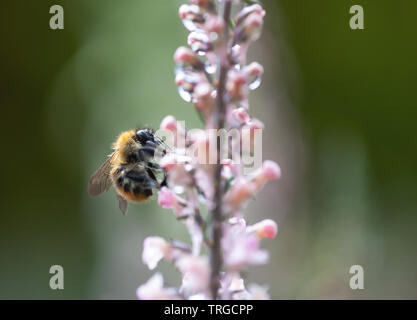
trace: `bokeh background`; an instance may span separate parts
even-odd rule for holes
[[[278,221],[280,230],[277,239],[263,243],[270,251],[271,263],[249,269],[248,280],[268,284],[273,299],[380,299],[417,298],[417,150],[416,146],[417,22],[417,2],[409,0],[362,1],[306,0],[264,0],[267,13],[263,37],[250,49],[250,58],[264,64],[266,70],[262,86],[251,95],[251,113],[265,122],[263,155],[280,163],[283,173],[281,181],[270,183],[247,209],[249,223],[268,217]],[[86,193],[88,178],[109,153],[110,144],[120,131],[142,124],[157,127],[164,116],[170,114],[186,121],[189,128],[202,126],[191,106],[179,98],[174,81],[172,55],[177,47],[186,43],[187,33],[177,15],[180,0],[80,0],[52,1],[0,0],[0,81],[1,129],[0,298],[51,299],[135,299],[135,288],[153,274],[141,262],[141,242],[148,235],[159,235],[187,240],[186,231],[170,212],[159,208],[154,201],[129,207],[128,216],[121,216],[113,190],[93,200]],[[49,267],[54,264],[63,265],[65,273],[65,290],[53,291],[49,288]],[[365,271],[365,289],[354,291],[349,288],[349,266],[361,264]],[[63,5],[65,12],[65,30],[49,29],[49,8],[54,4]],[[350,30],[349,7],[360,3],[365,9],[365,30]],[[179,275],[170,264],[163,262],[159,266],[169,284],[178,285]]]

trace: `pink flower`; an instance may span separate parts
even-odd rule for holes
[[[155,236],[146,238],[143,243],[142,260],[153,271],[162,259],[173,263],[181,273],[182,281],[180,289],[164,288],[162,275],[157,273],[137,289],[137,298],[142,299],[174,299],[183,298],[192,300],[216,298],[227,299],[269,299],[266,288],[255,285],[246,288],[240,272],[251,264],[263,264],[269,260],[268,253],[260,248],[261,239],[277,237],[278,226],[273,220],[265,219],[248,227],[243,217],[243,208],[268,181],[279,178],[281,174],[279,166],[274,161],[264,161],[261,168],[246,176],[246,155],[259,152],[258,143],[262,135],[263,123],[249,115],[249,105],[248,92],[259,87],[264,69],[258,62],[246,63],[246,57],[249,44],[260,36],[265,12],[259,4],[246,6],[243,1],[236,0],[216,2],[212,0],[190,0],[188,4],[181,5],[178,11],[183,23],[190,32],[187,38],[188,47],[181,46],[175,52],[173,58],[176,64],[175,79],[180,97],[187,102],[192,102],[204,124],[204,129],[186,129],[185,124],[170,116],[165,117],[160,124],[160,130],[154,134],[164,142],[157,162],[166,175],[165,184],[158,190],[158,203],[162,208],[172,210],[180,222],[184,223],[191,240],[191,244],[173,240],[169,241]],[[224,263],[211,265],[207,255],[201,255],[203,243],[207,246],[214,263],[220,254]],[[228,140],[220,138],[219,130],[231,130]],[[235,4],[243,7],[234,19],[228,15],[235,11]],[[221,151],[221,167],[210,165],[218,160],[217,149]],[[221,140],[228,149],[214,145]],[[234,27],[228,27],[229,18],[234,22]],[[216,246],[210,244],[219,242],[221,250]],[[259,158],[255,158],[254,164],[259,165]],[[216,215],[218,208],[222,215]],[[218,226],[222,232],[215,232]],[[212,288],[217,288],[217,292],[212,292]]]
[[[264,123],[259,120],[255,118],[253,118],[249,121],[248,121],[247,125],[251,132],[252,131],[258,129],[264,129]]]
[[[203,10],[198,6],[193,4],[189,5],[188,4],[184,4],[180,6],[179,11],[179,15],[182,20],[184,25],[189,31],[193,31],[203,25],[205,20],[207,16]]]
[[[252,77],[259,76],[263,74],[264,73],[264,69],[262,65],[261,65],[257,62],[253,62],[243,68],[243,71],[247,76]]]
[[[248,65],[243,68],[243,72],[247,75],[249,89],[253,90],[259,87],[259,86],[261,82],[261,77],[264,72],[264,68],[260,64],[256,62],[252,62],[252,63]]]
[[[198,30],[190,33],[187,39],[187,43],[191,48],[193,51],[199,55],[205,55],[208,50],[209,52],[212,48],[209,35],[204,31],[200,30]]]
[[[226,194],[224,198],[224,204],[227,211],[235,211],[242,207],[255,193],[256,189],[255,185],[249,182],[244,178],[239,178],[230,188]]]
[[[177,131],[177,121],[174,116],[169,115],[164,118],[161,123],[160,126],[161,129],[170,131],[175,132]]]
[[[182,283],[181,292],[183,292],[187,295],[192,295],[203,292],[208,288],[209,280],[210,269],[207,256],[196,256],[188,255],[179,259],[176,263],[177,267],[183,275],[183,279]]]
[[[278,164],[273,161],[267,160],[263,162],[262,168],[258,169],[254,176],[252,180],[252,182],[255,187],[256,191],[258,191],[263,187],[266,182],[272,180],[279,179],[281,175],[281,170]]]
[[[214,15],[211,15],[206,21],[205,25],[205,29],[210,33],[220,34],[223,31],[224,27],[224,23],[222,19]]]
[[[242,72],[235,70],[231,70],[230,72],[229,70],[228,80],[226,86],[226,88],[229,94],[234,100],[238,101],[243,99],[246,98],[247,94],[247,75]]]
[[[157,273],[149,279],[146,283],[138,287],[136,293],[138,300],[162,300],[179,299],[179,296],[174,288],[163,288],[163,276],[159,273]]]
[[[246,110],[242,107],[235,109],[232,112],[232,120],[238,124],[246,124],[250,121],[250,117]]]
[[[251,284],[248,286],[248,290],[250,295],[250,300],[270,300],[270,296],[269,296],[267,287],[256,285],[258,284]]]
[[[169,153],[160,160],[160,166],[166,170],[168,178],[168,186],[174,190],[178,193],[183,193],[174,189],[177,187],[181,187],[181,189],[187,187],[193,183],[193,179],[190,173],[193,167],[190,163],[192,160],[190,157],[173,153]]]
[[[238,226],[237,228],[232,226],[225,230],[225,236],[222,244],[224,251],[224,260],[227,267],[231,270],[239,270],[250,264],[265,264],[270,259],[267,251],[260,249],[260,239],[254,233],[246,233],[245,229]]]
[[[169,189],[165,187],[162,187],[158,194],[158,203],[165,209],[172,209],[172,208],[175,204],[177,202],[173,192]]]
[[[162,187],[158,193],[158,204],[162,206],[165,209],[172,209],[176,216],[182,215],[181,214],[181,213],[185,206],[185,203],[183,199],[178,196],[170,189],[166,187]]]
[[[260,16],[262,19],[265,15],[265,12],[263,8],[258,4],[254,4],[254,5],[244,7],[239,13],[236,19],[236,24],[238,24],[242,23],[243,20],[250,15],[253,14]]]
[[[234,163],[232,159],[223,159],[222,162],[223,166],[222,170],[222,174],[223,178],[227,180],[237,176],[239,175],[239,164]]]
[[[236,300],[246,300],[250,299],[250,295],[248,291],[245,289],[244,280],[236,277],[232,280],[228,289],[231,299]]]
[[[196,109],[207,119],[211,116],[213,109],[214,109],[215,101],[212,95],[212,90],[211,86],[207,83],[204,83],[204,82],[197,85],[194,91],[195,105]]]
[[[196,184],[201,191],[204,195],[204,199],[206,203],[206,206],[210,207],[210,205],[214,195],[214,191],[213,178],[212,172],[213,166],[208,165],[206,166],[201,166],[201,165],[196,168],[195,175]]]
[[[193,164],[202,166],[209,163],[210,147],[210,140],[208,135],[206,131],[197,129],[189,131],[187,138],[187,144],[189,146],[186,152],[189,157],[190,157]]]
[[[192,254],[196,256],[200,254],[201,248],[201,246],[203,242],[203,232],[200,224],[196,222],[193,216],[194,211],[190,210],[191,211],[193,211],[189,213],[189,218],[185,220],[185,224],[190,235],[192,244]]]
[[[276,223],[273,220],[269,219],[265,219],[247,228],[247,232],[253,232],[261,239],[265,238],[269,238],[272,239],[276,237],[278,231],[278,227]]]
[[[257,40],[259,37],[262,29],[263,23],[263,17],[265,16],[265,12],[260,5],[256,4],[251,6],[246,7],[239,13],[236,21],[235,38],[237,43],[246,42],[251,42]]]
[[[174,61],[178,64],[182,63],[186,66],[188,66],[196,68],[202,68],[202,62],[196,57],[194,52],[190,49],[182,46],[178,48],[174,54]]]
[[[143,243],[143,248],[142,259],[143,263],[147,265],[150,270],[153,270],[161,259],[168,256],[170,248],[169,244],[161,237],[147,237]]]

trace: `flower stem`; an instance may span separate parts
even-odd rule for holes
[[[221,161],[222,149],[220,137],[221,136],[217,135],[217,163],[214,172],[215,189],[214,200],[214,207],[212,213],[211,236],[212,234],[212,246],[210,249],[210,262],[211,268],[210,289],[213,300],[218,298],[218,291],[220,284],[220,275],[222,267],[222,252],[221,248],[222,226],[223,217],[222,208],[222,202],[224,187],[221,181],[221,172],[222,168]],[[225,124],[226,111],[225,90],[227,74],[229,67],[228,57],[229,27],[231,11],[231,0],[223,0],[220,9],[220,13],[224,21],[224,28],[222,42],[219,46],[217,54],[219,59],[218,61],[219,79],[217,89],[216,107],[214,113],[214,121],[215,127],[217,130],[224,128]]]

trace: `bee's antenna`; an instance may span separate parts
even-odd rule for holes
[[[153,136],[159,141],[157,142],[159,142],[169,149],[169,151],[172,151],[172,148],[159,137],[156,135]]]

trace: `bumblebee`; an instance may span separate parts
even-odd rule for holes
[[[88,186],[88,192],[90,196],[96,196],[108,190],[113,185],[117,191],[117,195],[120,210],[125,214],[127,210],[128,201],[133,202],[141,202],[150,198],[153,194],[153,187],[158,189],[166,184],[166,172],[155,162],[155,154],[156,150],[161,151],[163,156],[166,152],[163,148],[159,149],[163,142],[155,136],[152,129],[146,128],[145,129],[129,130],[121,133],[113,145],[114,152],[110,154],[108,158],[91,177]]]

